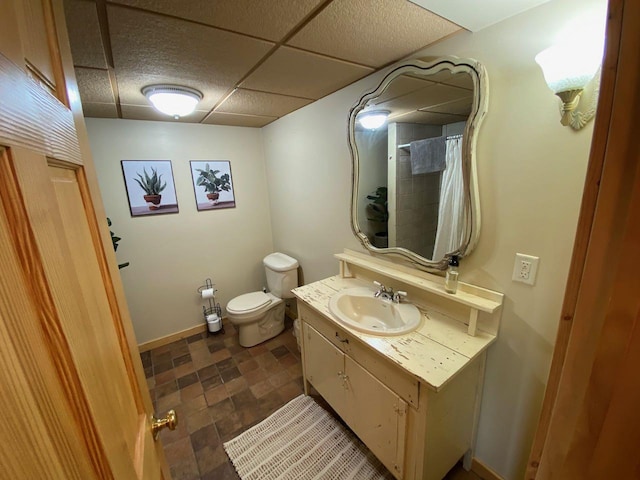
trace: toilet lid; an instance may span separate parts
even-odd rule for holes
[[[227,310],[235,313],[246,313],[260,308],[271,302],[270,297],[262,291],[258,291],[241,295],[231,300],[226,307]]]

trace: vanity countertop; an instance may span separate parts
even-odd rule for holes
[[[474,336],[467,335],[467,327],[464,323],[454,319],[439,311],[418,305],[422,315],[422,322],[417,329],[407,334],[394,336],[379,336],[367,334],[348,327],[334,318],[328,307],[329,300],[337,291],[347,288],[371,285],[355,278],[344,278],[334,276],[291,290],[296,296],[366,345],[383,355],[420,381],[433,389],[437,392],[466,365],[484,351],[497,337],[481,330]]]

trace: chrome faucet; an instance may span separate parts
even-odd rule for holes
[[[403,291],[398,291],[394,293],[392,297],[392,301],[395,303],[400,303],[402,298],[406,297],[407,295],[407,293]]]
[[[381,297],[387,299],[391,300],[392,299],[394,294],[393,289],[394,288],[388,288],[381,284],[380,282],[374,281],[373,283],[378,286],[378,290],[374,293],[374,297],[377,298]]]
[[[392,287],[386,287],[379,282],[375,281],[373,283],[378,286],[378,290],[374,294],[374,298],[381,298],[390,300],[395,303],[400,303],[401,299],[402,298],[407,296],[407,293],[403,291],[394,292]]]

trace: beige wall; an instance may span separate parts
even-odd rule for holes
[[[211,276],[219,291],[217,299],[224,306],[234,296],[262,288],[266,281],[261,261],[264,256],[273,250],[261,130],[257,129],[158,122],[97,119],[87,118],[86,122],[106,211],[113,223],[112,230],[122,238],[117,253],[119,263],[130,261],[132,265],[120,270],[138,343],[165,336],[203,323],[201,304],[195,289]],[[120,160],[132,160],[171,159],[180,213],[132,218],[129,211]],[[237,208],[197,212],[189,165],[190,160],[230,160]]]
[[[543,395],[562,301],[588,157],[593,123],[578,133],[560,125],[558,106],[534,60],[535,54],[552,44],[564,24],[586,9],[605,4],[604,0],[555,0],[475,34],[464,33],[421,52],[415,57],[447,54],[475,58],[487,67],[490,91],[489,110],[478,141],[478,170],[483,224],[478,248],[461,262],[461,280],[500,291],[506,295],[499,338],[489,353],[476,456],[506,479],[522,479]],[[360,245],[351,232],[349,220],[351,166],[346,131],[349,109],[365,91],[376,86],[382,74],[376,74],[279,120],[263,129],[275,248],[287,251],[300,259],[307,283],[337,273],[337,264],[331,254]],[[535,287],[510,281],[516,251],[541,257]]]

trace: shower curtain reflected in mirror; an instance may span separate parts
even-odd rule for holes
[[[438,212],[438,224],[432,260],[444,258],[445,254],[452,252],[459,248],[462,243],[462,239],[464,220],[464,184],[462,166],[462,135],[446,139],[446,167],[442,174],[440,193],[440,200]]]

